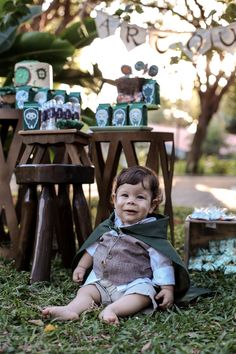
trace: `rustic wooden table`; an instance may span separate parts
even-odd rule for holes
[[[171,196],[173,174],[175,157],[174,144],[174,138],[173,133],[163,132],[155,132],[148,130],[133,130],[126,131],[117,129],[117,131],[94,131],[91,135],[91,154],[95,169],[95,173],[99,197],[96,220],[96,225],[108,217],[112,209],[110,202],[110,198],[113,179],[117,173],[121,156],[123,154],[128,166],[143,164],[154,170],[159,174],[162,173],[164,185],[164,196],[165,202],[164,209],[164,213],[170,217],[170,224],[171,240],[174,244],[174,231],[173,212]],[[145,162],[140,162],[140,151],[144,151],[144,145],[141,150],[137,148],[139,143],[146,144],[147,149]]]

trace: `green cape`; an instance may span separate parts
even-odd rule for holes
[[[175,272],[175,295],[178,297],[183,295],[189,289],[190,285],[190,280],[189,275],[187,269],[185,265],[176,251],[167,239],[168,217],[158,214],[150,215],[156,217],[156,220],[152,222],[142,224],[138,224],[119,228],[123,233],[134,237],[137,239],[142,241],[151,247],[161,252],[172,260]],[[84,250],[95,242],[106,232],[117,229],[114,223],[115,214],[113,212],[110,217],[100,224],[91,234],[88,238],[83,244],[76,255],[73,261],[73,265],[76,266],[78,262],[81,257]]]

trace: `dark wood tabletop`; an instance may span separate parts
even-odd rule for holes
[[[19,135],[21,136],[23,142],[26,146],[24,153],[20,159],[19,164],[34,163],[42,163],[42,161],[49,162],[49,157],[47,161],[47,155],[49,152],[49,148],[56,147],[57,149],[57,153],[54,160],[56,163],[63,162],[70,162],[76,164],[80,164],[90,166],[91,162],[88,156],[87,148],[89,144],[90,140],[90,136],[87,134],[76,129],[60,129],[58,130],[37,130],[19,131]]]

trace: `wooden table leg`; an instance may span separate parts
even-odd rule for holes
[[[57,228],[56,233],[59,247],[59,251],[61,254],[62,262],[65,267],[70,267],[76,252],[75,237],[73,226],[73,219],[71,206],[69,196],[69,186],[65,184],[59,184],[58,190],[57,203],[57,210],[59,223],[57,223]]]
[[[82,184],[74,184],[73,187],[74,190],[73,195],[73,211],[74,219],[79,247],[80,247],[85,240],[86,240],[92,231],[92,227],[90,214],[86,198],[85,198],[82,187]]]
[[[190,222],[186,221],[185,220],[184,230],[185,234],[184,247],[184,259],[186,266],[187,267],[188,267],[189,259],[189,244],[190,226]]]
[[[108,217],[112,209],[112,204],[111,206],[110,199],[111,193],[113,180],[117,172],[119,161],[121,155],[122,149],[120,142],[115,139],[109,143],[108,152],[106,162],[103,156],[101,142],[96,142],[92,149],[93,161],[95,168],[96,179],[99,197],[95,225],[96,226]]]
[[[31,274],[31,283],[38,281],[50,281],[51,260],[51,256],[53,236],[55,215],[55,197],[54,185],[42,185],[42,191],[39,199],[38,206],[37,219],[36,228],[35,245],[34,250],[32,267]]]
[[[163,176],[165,192],[165,206],[164,213],[169,216],[169,220],[171,239],[173,246],[175,242],[174,237],[174,222],[173,211],[171,194],[172,190],[172,185],[174,166],[175,155],[174,146],[174,142],[171,142],[172,144],[171,152],[169,158],[166,149],[165,143],[164,141],[159,143],[159,147],[160,159]]]
[[[11,194],[11,190],[9,184],[3,182],[0,186],[0,199],[1,203],[3,200],[4,204],[5,205],[0,205],[0,215],[3,215],[3,210],[4,212],[5,219],[6,221],[6,225],[9,231],[9,234],[11,242],[11,246],[8,255],[9,258],[15,258],[18,246],[19,237],[19,233],[18,222],[12,197]]]
[[[4,155],[3,148],[0,140],[0,199],[0,214],[1,216],[4,209],[4,213],[6,221],[6,225],[8,228],[11,241],[11,246],[8,257],[15,258],[16,252],[18,246],[19,234],[18,223],[14,205],[10,185],[10,180],[12,173],[9,168],[7,162]]]
[[[30,266],[31,257],[32,257],[35,234],[36,215],[37,207],[37,195],[36,186],[32,185],[28,185],[22,202],[21,209],[22,209],[21,214],[20,232],[19,241],[18,251],[16,257],[15,265],[17,270],[29,270]]]

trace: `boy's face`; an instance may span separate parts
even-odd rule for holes
[[[149,187],[148,183],[144,180],[144,189],[142,183],[136,184],[137,185],[125,184],[121,185],[117,190],[116,194],[113,197],[113,201],[117,216],[121,219],[122,223],[128,225],[134,224],[143,219],[150,213],[152,213],[156,206],[157,202],[156,200],[152,200],[152,194]]]

